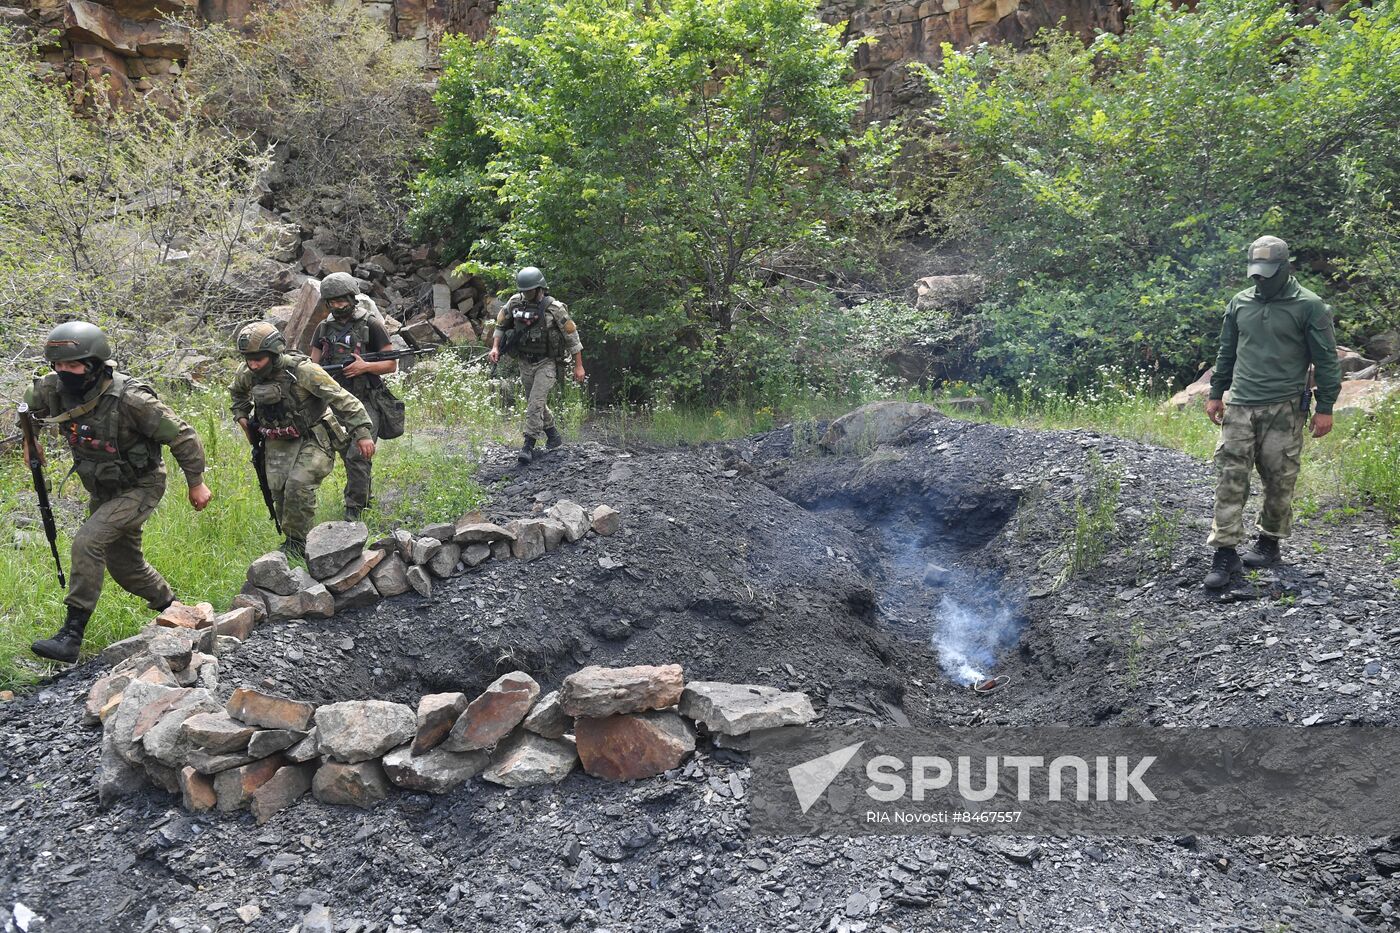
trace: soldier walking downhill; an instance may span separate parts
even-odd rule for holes
[[[495,364],[503,351],[518,358],[522,385],[527,398],[523,445],[516,458],[523,465],[531,462],[537,441],[544,436],[547,449],[554,450],[563,442],[547,404],[549,394],[557,382],[556,366],[566,358],[571,358],[573,379],[582,384],[586,378],[577,326],[569,315],[566,305],[549,295],[543,271],[535,267],[525,267],[516,274],[517,291],[498,314],[489,360]]]
[[[397,372],[397,360],[367,361],[361,359],[364,353],[392,352],[393,348],[387,330],[360,303],[359,281],[347,273],[332,273],[321,282],[321,295],[331,315],[318,326],[312,338],[310,360],[318,364],[344,367],[333,374],[336,382],[362,403],[371,421],[371,439],[378,443],[380,434],[379,398],[384,390],[382,376]],[[346,467],[344,519],[355,522],[371,501],[372,478],[371,461],[360,455],[358,443],[351,442],[339,450]]]
[[[166,473],[160,446],[169,446],[186,478],[189,503],[201,512],[212,498],[204,479],[205,453],[197,433],[160,401],[151,386],[114,369],[109,342],[101,330],[91,323],[72,321],[53,328],[43,350],[54,372],[37,378],[24,396],[28,413],[38,425],[56,427],[71,449],[75,471],[90,496],[89,515],[73,538],[65,621],[55,636],[33,643],[32,651],[43,658],[65,662],[77,661],[85,629],[101,595],[106,571],[126,591],[145,599],[152,610],[163,611],[176,599],[167,581],[144,559],[141,531],[165,493]]]
[[[230,387],[232,413],[251,441],[259,434],[265,442],[265,465],[277,515],[285,537],[282,548],[289,556],[304,557],[306,537],[313,524],[319,486],[333,468],[335,452],[352,442],[365,460],[372,459],[376,446],[371,436],[372,424],[365,406],[308,357],[287,351],[285,340],[273,325],[260,321],[243,327],[235,342],[245,361]]]
[[[1341,384],[1331,309],[1317,295],[1300,285],[1291,273],[1288,244],[1280,238],[1264,235],[1249,248],[1247,272],[1255,285],[1235,295],[1225,312],[1206,411],[1211,420],[1222,427],[1214,458],[1218,480],[1212,528],[1207,543],[1215,549],[1212,568],[1203,581],[1208,588],[1222,588],[1244,567],[1267,567],[1280,560],[1280,540],[1291,535],[1292,504],[1311,401],[1308,372],[1310,363],[1315,371],[1317,412],[1311,419],[1312,436],[1319,439],[1332,429],[1332,412]],[[1249,491],[1251,472],[1257,469],[1263,481],[1264,498],[1257,540],[1242,560],[1236,549],[1245,537],[1243,514]],[[1228,406],[1222,399],[1226,389],[1232,393]]]

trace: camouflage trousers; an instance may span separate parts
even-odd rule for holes
[[[352,439],[338,452],[345,465],[346,477],[344,492],[345,508],[350,509],[363,509],[369,506],[372,489],[372,462],[361,455],[357,443]],[[378,441],[380,416],[378,407],[372,394],[363,396],[357,394],[371,420],[372,440]]]
[[[522,385],[527,398],[524,435],[538,439],[543,438],[547,430],[555,427],[555,421],[547,405],[549,394],[558,382],[557,365],[554,359],[547,358],[535,361],[521,359],[519,363]]]
[[[265,463],[268,480],[284,535],[289,540],[304,541],[313,526],[319,486],[332,471],[335,463],[334,449],[327,439],[324,426],[318,426],[312,433],[299,439],[267,441]]]
[[[1249,494],[1252,471],[1257,470],[1262,480],[1264,500],[1259,520],[1259,532],[1280,539],[1291,534],[1292,498],[1299,471],[1307,413],[1300,409],[1296,399],[1267,405],[1251,406],[1230,404],[1226,406],[1224,420],[1214,455],[1217,483],[1213,523],[1207,544],[1216,547],[1236,547],[1245,540],[1244,511]]]
[[[156,482],[143,484],[113,496],[92,499],[88,517],[74,537],[71,550],[68,594],[64,602],[70,607],[91,613],[97,605],[107,572],[124,590],[147,600],[152,610],[167,605],[175,596],[165,579],[145,560],[142,548],[142,528],[160,502],[165,490],[164,476]]]

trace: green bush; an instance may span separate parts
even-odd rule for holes
[[[1213,340],[1225,302],[1243,283],[1244,246],[1263,232],[1284,236],[1300,259],[1301,278],[1334,300],[1343,333],[1397,324],[1396,227],[1390,194],[1400,179],[1400,53],[1400,17],[1394,0],[1305,17],[1269,0],[1203,0],[1192,8],[1152,0],[1135,6],[1123,36],[1101,35],[1087,49],[1074,35],[1044,32],[1028,54],[987,47],[945,54],[939,69],[925,71],[936,99],[932,114],[952,165],[934,204],[939,234],[969,253],[991,287],[980,313],[980,359],[1008,383],[1030,372],[1059,386],[1093,385],[1100,367],[1145,370],[1163,380],[1187,379],[1213,360]]]
[[[445,43],[443,80],[436,98],[443,120],[429,142],[429,168],[417,181],[416,217],[421,230],[452,235],[449,247],[470,258],[469,267],[506,284],[508,270],[528,263],[542,266],[592,338],[590,355],[632,395],[646,395],[657,381],[677,397],[709,397],[734,389],[747,368],[735,364],[750,344],[736,335],[754,304],[755,284],[800,257],[831,254],[852,224],[891,209],[889,194],[868,183],[872,172],[893,160],[891,138],[882,130],[857,131],[853,122],[864,94],[849,72],[851,50],[840,46],[837,29],[821,24],[811,0],[569,0],[547,5],[525,0],[501,6],[491,41],[475,45],[462,37]]]

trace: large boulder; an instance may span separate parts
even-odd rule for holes
[[[319,524],[311,530],[306,539],[306,559],[309,572],[316,580],[323,581],[332,578],[347,568],[352,561],[361,556],[368,540],[368,529],[362,522],[332,521]]]
[[[1338,399],[1334,406],[1334,414],[1355,414],[1375,411],[1400,388],[1400,381],[1390,380],[1349,380],[1342,383]]]
[[[680,700],[684,684],[683,670],[679,664],[658,666],[638,666],[619,668],[588,666],[566,677],[560,689],[560,703],[564,714],[575,717],[598,717],[660,709],[675,705]]]
[[[377,758],[394,748],[412,740],[416,732],[416,716],[408,705],[378,700],[364,700],[323,705],[316,710],[315,718],[320,754],[350,764]]]
[[[515,729],[526,716],[540,692],[539,684],[526,673],[517,671],[503,675],[490,685],[485,692],[470,703],[454,725],[442,745],[449,751],[463,752],[491,748]]]
[[[566,739],[549,739],[521,729],[499,745],[492,757],[491,766],[480,776],[485,780],[508,787],[522,787],[556,783],[568,776],[578,762],[578,756],[573,743]]]
[[[633,780],[654,776],[679,766],[695,749],[695,732],[691,725],[674,712],[665,710],[598,718],[584,717],[575,720],[575,734],[579,758],[586,772],[594,776],[614,781]]]
[[[414,755],[409,747],[405,746],[389,753],[383,760],[383,767],[388,777],[395,785],[411,790],[440,794],[446,793],[480,773],[490,762],[490,756],[485,750],[459,753],[437,748],[422,755]]]
[[[804,693],[782,691],[772,687],[704,681],[693,681],[686,684],[679,703],[680,713],[702,725],[710,732],[728,735],[741,735],[759,729],[791,725],[805,725],[814,719],[816,715],[810,700]]]
[[[929,418],[945,418],[935,406],[923,403],[896,401],[879,401],[862,406],[833,421],[820,441],[822,448],[832,453],[865,453],[879,445],[889,443],[914,424]]]

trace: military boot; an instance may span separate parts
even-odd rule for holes
[[[1279,538],[1261,533],[1252,547],[1246,553],[1242,559],[1244,565],[1251,568],[1261,568],[1271,566],[1279,562],[1281,558]]]
[[[77,661],[85,630],[91,613],[68,606],[66,618],[61,628],[53,637],[32,643],[31,650],[38,656],[55,661],[71,663]]]
[[[1239,572],[1243,569],[1243,563],[1234,547],[1218,547],[1213,558],[1211,571],[1205,576],[1203,583],[1205,587],[1213,589],[1220,589],[1229,585],[1232,574]]]
[[[301,539],[287,538],[283,543],[281,547],[282,552],[290,559],[304,559],[306,555],[305,546],[305,541]]]
[[[532,462],[534,455],[533,451],[537,440],[531,436],[525,436],[522,448],[517,454],[518,463],[522,465],[527,465]]]
[[[546,448],[553,451],[563,445],[563,440],[561,435],[557,428],[553,426],[546,428]]]

